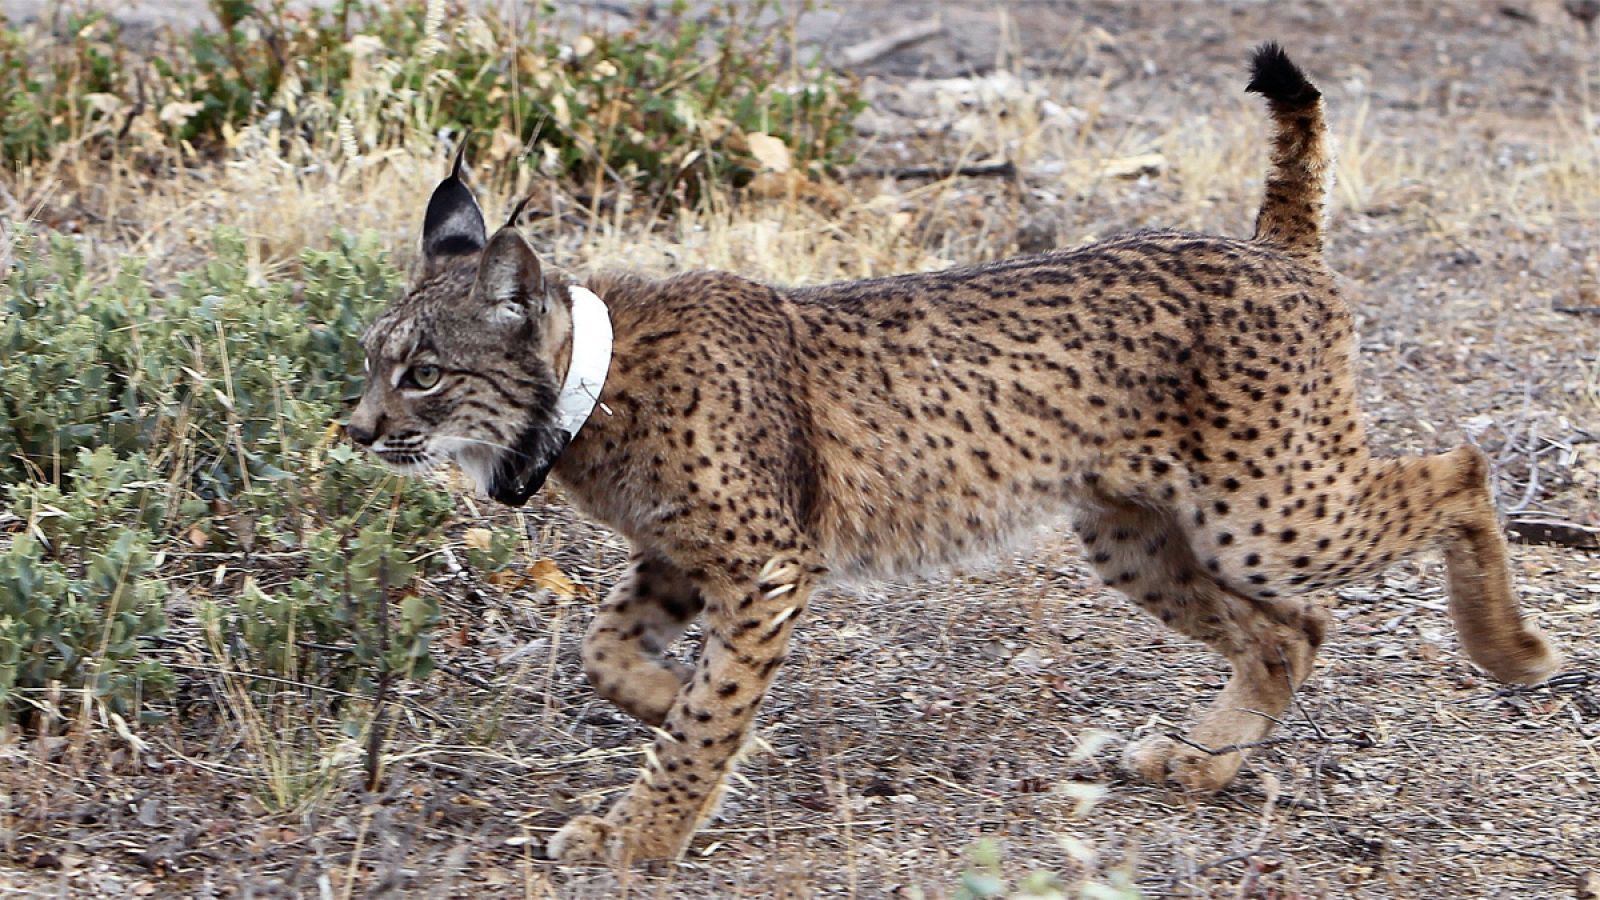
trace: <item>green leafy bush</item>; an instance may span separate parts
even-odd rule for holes
[[[0,456],[24,470],[16,474],[56,480],[62,463],[80,448],[106,446],[123,455],[159,447],[188,457],[179,464],[202,497],[227,499],[257,483],[287,478],[282,456],[325,439],[322,432],[360,382],[359,323],[369,319],[399,282],[373,242],[341,237],[335,250],[305,254],[305,285],[297,297],[287,284],[257,284],[248,279],[243,237],[226,228],[218,232],[211,259],[201,271],[185,276],[170,294],[156,300],[140,277],[141,261],[128,259],[113,283],[96,291],[72,240],[56,234],[46,241],[23,238],[13,250],[18,262],[8,282],[0,328],[5,414],[0,424]],[[285,500],[284,491],[269,491],[263,500]]]
[[[0,723],[38,709],[40,698],[54,686],[88,690],[93,700],[122,715],[139,712],[143,697],[164,695],[173,681],[165,666],[144,654],[144,640],[162,633],[165,619],[148,575],[156,565],[143,533],[121,527],[107,544],[85,550],[81,572],[47,558],[33,536],[20,536],[0,558],[0,705]]]
[[[421,480],[397,478],[340,442],[335,425],[360,384],[359,332],[400,284],[373,238],[336,237],[334,249],[304,254],[300,284],[252,282],[239,234],[222,230],[209,262],[159,298],[140,279],[141,262],[129,259],[108,283],[96,285],[71,239],[17,237],[0,301],[0,482],[6,484],[16,525],[0,566],[0,722],[27,711],[29,698],[56,683],[69,690],[86,688],[114,710],[130,709],[170,681],[146,647],[166,627],[161,591],[150,577],[159,551],[168,550],[163,576],[207,570],[216,551],[272,552],[287,583],[268,591],[252,585],[206,609],[238,657],[257,671],[354,689],[382,671],[422,677],[429,672],[428,632],[439,612],[414,586],[454,507],[447,493]]]
[[[325,529],[312,538],[306,575],[294,579],[284,591],[264,592],[253,580],[247,581],[234,605],[210,603],[201,608],[202,627],[212,640],[221,642],[246,673],[262,673],[346,690],[371,688],[373,678],[385,673],[424,678],[434,669],[428,650],[431,631],[440,616],[436,603],[428,595],[407,589],[419,568],[407,559],[389,533],[371,525],[353,538]],[[389,602],[395,593],[401,594],[397,605],[398,621],[390,622]]]
[[[396,524],[372,522],[358,527],[365,514],[349,515],[306,536],[302,572],[281,589],[267,592],[248,580],[234,605],[211,603],[202,607],[202,624],[208,634],[221,639],[229,654],[245,671],[336,687],[345,691],[372,688],[374,679],[386,673],[421,679],[434,671],[429,649],[432,629],[439,619],[439,609],[431,595],[414,589],[415,578],[425,567],[410,556],[418,549],[396,538],[396,533],[433,536],[450,507],[423,495],[415,508],[395,508],[395,512],[414,521]]]
[[[1013,886],[1008,875],[1003,844],[992,838],[981,838],[964,848],[968,863],[953,894],[955,900],[1086,900],[1139,900],[1143,897],[1126,869],[1114,870],[1107,881],[1088,878],[1071,884],[1049,871],[1034,871],[1023,877]],[[1067,841],[1069,852],[1080,865],[1091,866],[1095,861],[1093,853],[1082,843],[1072,839]]]
[[[160,561],[150,550],[151,530],[164,515],[164,484],[155,480],[143,455],[120,459],[108,449],[80,452],[71,473],[74,490],[65,494],[53,484],[24,483],[13,489],[13,512],[30,524],[0,557],[0,721],[38,709],[45,693],[54,687],[88,690],[94,700],[122,715],[139,712],[142,698],[166,693],[172,678],[158,662],[145,657],[142,641],[164,632],[165,618],[155,587],[148,577]]]
[[[740,184],[759,168],[746,137],[760,132],[782,140],[797,165],[826,165],[846,160],[853,118],[864,107],[853,83],[820,66],[789,62],[782,11],[773,0],[719,3],[690,15],[686,3],[676,3],[660,18],[623,31],[562,36],[550,27],[555,5],[546,3],[518,21],[464,1],[387,3],[346,0],[331,7],[292,5],[286,0],[211,0],[221,30],[167,34],[150,53],[127,50],[114,24],[102,18],[75,20],[59,37],[10,31],[0,34],[0,120],[7,126],[0,145],[9,161],[25,161],[69,140],[152,149],[176,147],[222,148],[254,138],[313,141],[334,136],[353,156],[378,151],[445,129],[472,131],[478,153],[500,161],[538,142],[542,167],[589,182],[617,178],[659,190],[708,177]]]
[[[37,29],[22,31],[0,26],[0,154],[9,162],[26,162],[70,140],[86,137],[111,126],[97,98],[112,96],[127,87],[127,62],[119,41],[119,29],[101,13],[67,16],[60,39],[40,35]]]

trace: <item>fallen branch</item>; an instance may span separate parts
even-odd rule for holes
[[[1256,850],[1249,850],[1221,857],[1195,867],[1191,871],[1171,876],[1152,876],[1139,879],[1138,884],[1149,886],[1163,885],[1168,888],[1174,888],[1188,879],[1220,867],[1238,862],[1246,862],[1263,855],[1266,851]]]
[[[436,658],[433,662],[433,667],[442,673],[462,681],[475,687],[486,689],[493,688],[489,682],[480,677]],[[355,646],[325,644],[308,641],[296,641],[297,646],[303,649],[346,655],[353,655],[356,651]],[[169,641],[174,645],[181,645],[176,641]],[[169,639],[157,638],[158,642]]]
[[[1314,800],[1297,797],[1286,797],[1280,796],[1274,799],[1274,808],[1319,811],[1325,809],[1325,805]],[[1247,796],[1264,801],[1269,797],[1266,792],[1252,786],[1250,787],[1235,787],[1230,789],[1234,794]]]
[[[941,179],[957,177],[1014,177],[1019,173],[1012,161],[1006,162],[953,167],[929,166],[890,167],[860,170],[849,173],[850,178],[875,178],[890,177],[897,180],[920,179]]]
[[[381,788],[383,771],[382,760],[383,733],[388,712],[387,705],[393,674],[388,660],[390,647],[389,620],[389,583],[386,556],[379,556],[379,660],[380,670],[372,718],[370,722],[365,761],[366,789],[370,792],[376,792]]]
[[[1600,674],[1579,671],[1563,673],[1553,676],[1545,681],[1534,685],[1508,685],[1497,689],[1492,692],[1449,701],[1450,705],[1459,705],[1490,700],[1496,700],[1517,696],[1525,696],[1541,693],[1558,694],[1562,693],[1579,694],[1581,690],[1591,685],[1600,684]]]
[[[1213,748],[1195,742],[1175,733],[1168,733],[1169,738],[1211,756],[1218,756],[1247,750],[1292,744],[1312,743],[1349,746],[1358,749],[1367,749],[1376,745],[1369,737],[1336,737],[1325,735],[1315,735],[1302,737],[1288,736],[1279,736],[1251,742],[1231,744]]]
[[[840,54],[840,63],[847,67],[861,66],[930,39],[944,33],[944,26],[938,19],[909,26],[885,36],[868,40],[844,49]]]
[[[1593,527],[1556,519],[1530,518],[1510,520],[1506,526],[1506,532],[1511,539],[1522,543],[1555,545],[1585,549],[1600,549],[1600,528]]]
[[[1505,697],[1542,691],[1554,693],[1561,690],[1582,688],[1591,684],[1600,683],[1600,675],[1587,672],[1569,672],[1556,675],[1536,685],[1512,685],[1499,689],[1489,699],[1497,699]]]
[[[1540,852],[1515,848],[1499,848],[1493,851],[1485,851],[1481,855],[1492,856],[1498,853],[1520,856],[1544,862],[1563,874],[1574,876],[1580,876],[1584,873],[1563,861]]]
[[[1555,312],[1573,315],[1600,315],[1600,306],[1553,306],[1552,308]]]
[[[1524,24],[1538,24],[1538,19],[1534,14],[1527,10],[1508,4],[1502,4],[1498,9],[1498,13],[1502,16]]]

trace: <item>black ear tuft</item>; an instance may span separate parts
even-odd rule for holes
[[[486,227],[481,209],[462,177],[465,151],[467,140],[464,134],[455,157],[450,175],[437,186],[428,203],[423,227],[422,250],[424,258],[431,261],[441,257],[480,252],[487,243]]]
[[[502,228],[514,228],[527,205],[532,199],[532,194],[531,192],[519,201],[514,208]]]

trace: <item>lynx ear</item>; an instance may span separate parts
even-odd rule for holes
[[[481,301],[495,310],[494,314],[515,317],[540,315],[544,312],[545,294],[540,265],[532,248],[524,237],[513,227],[503,227],[490,240],[480,262],[475,291]]]
[[[464,135],[455,157],[450,175],[438,185],[431,197],[425,215],[422,240],[422,256],[429,265],[441,258],[472,253],[484,249],[487,239],[483,214],[476,200],[462,178],[466,139]]]

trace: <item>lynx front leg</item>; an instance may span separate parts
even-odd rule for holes
[[[692,674],[688,666],[663,656],[704,606],[700,590],[677,567],[649,553],[636,551],[629,569],[601,605],[585,637],[582,654],[585,672],[596,692],[648,725],[661,725],[682,686]]]
[[[747,593],[707,589],[705,648],[692,678],[678,694],[630,792],[603,818],[580,815],[550,838],[548,856],[563,861],[593,860],[618,863],[673,857],[680,852],[701,820],[712,812],[729,764],[745,740],[757,710],[785,656],[792,627],[804,611],[814,580],[823,570],[804,555],[784,555],[765,562]]]

